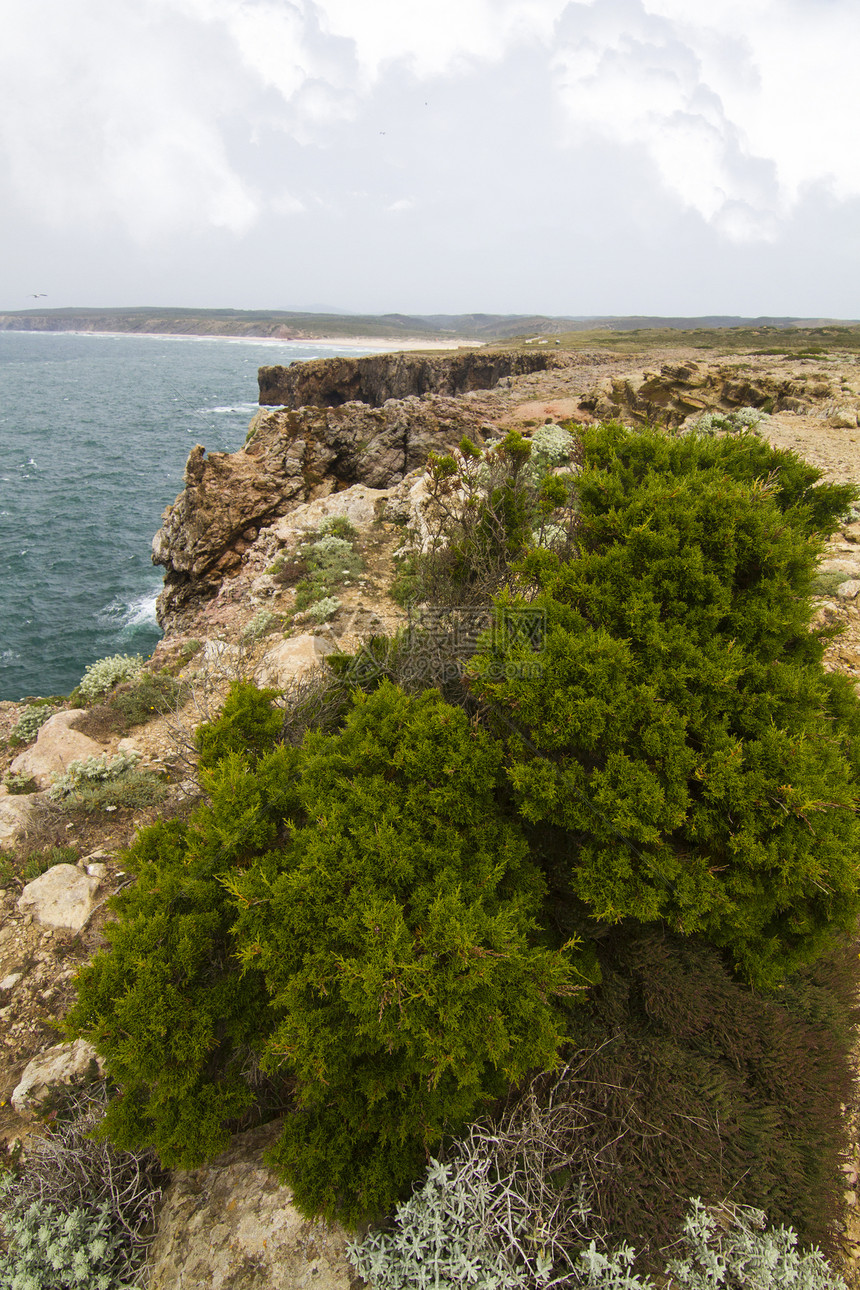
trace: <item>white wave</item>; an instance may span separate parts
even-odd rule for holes
[[[7,649],[0,652],[0,664],[5,665],[13,663],[20,660],[22,656],[12,649]]]
[[[122,597],[116,597],[99,613],[98,619],[102,626],[118,627],[122,630],[142,626],[157,626],[156,611],[156,604],[161,588],[157,590],[145,592],[129,600]]]
[[[246,414],[258,411],[260,406],[257,402],[245,402],[237,405],[219,405],[195,410],[200,414],[205,415],[213,413],[241,413]]]

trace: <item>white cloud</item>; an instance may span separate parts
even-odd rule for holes
[[[244,234],[266,208],[280,214],[303,206],[301,193],[283,194],[283,176],[276,176],[277,197],[270,200],[251,174],[254,160],[246,154],[271,135],[286,135],[302,147],[326,142],[329,130],[354,118],[384,71],[399,63],[415,76],[437,75],[499,57],[523,37],[547,39],[565,0],[327,0],[80,0],[61,6],[54,0],[4,0],[4,38],[0,51],[0,162],[4,158],[8,195],[47,223],[120,226],[141,242],[207,226]]]
[[[558,139],[557,165],[575,167],[580,145],[608,141],[615,164],[640,170],[644,156],[667,194],[733,242],[776,238],[810,191],[819,189],[841,202],[860,196],[860,97],[854,93],[855,62],[860,51],[860,6],[849,0],[509,0],[73,0],[0,0],[4,34],[0,55],[0,179],[12,200],[48,224],[122,229],[142,243],[211,227],[243,236],[267,213],[286,220],[321,205],[332,208],[358,180],[380,210],[399,208],[397,194],[422,191],[421,173],[444,165],[450,148],[451,170],[467,174],[480,131],[500,105],[478,101],[487,67],[543,66],[568,132]],[[396,125],[402,87],[423,84],[457,102],[457,122],[429,116],[414,155],[373,112],[382,102]],[[525,98],[515,105],[524,129],[547,134],[546,114]]]
[[[325,30],[354,41],[357,58],[366,81],[376,80],[385,64],[403,59],[417,77],[431,77],[462,70],[470,62],[500,60],[514,43],[532,39],[548,44],[555,23],[565,7],[566,0],[318,0],[318,7]]]
[[[28,0],[7,22],[0,57],[0,152],[5,153],[9,186],[22,203],[53,225],[120,223],[141,240],[177,229],[210,226],[242,234],[254,222],[260,205],[254,190],[235,173],[220,129],[218,85],[210,66],[195,62],[191,32],[166,21],[156,6],[86,3],[61,7],[46,0]]]
[[[808,186],[824,183],[841,199],[860,195],[860,170],[856,143],[860,126],[860,102],[853,89],[854,66],[860,49],[860,9],[837,0],[826,6],[779,0],[708,0],[707,5],[683,0],[586,0],[567,6],[553,61],[558,90],[574,139],[598,136],[648,153],[663,183],[687,205],[734,240],[773,238]]]

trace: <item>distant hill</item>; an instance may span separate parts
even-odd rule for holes
[[[34,309],[0,314],[0,330],[31,331],[68,331],[235,336],[301,340],[325,337],[360,337],[370,339],[482,340],[488,341],[599,331],[616,332],[748,328],[768,327],[781,329],[821,326],[838,320],[773,317],[747,318],[739,316],[668,317],[650,316],[568,316],[473,314],[412,315],[396,313],[380,315],[215,309],[136,307],[128,308],[86,308]]]

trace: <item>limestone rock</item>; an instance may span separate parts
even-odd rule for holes
[[[836,589],[836,596],[843,600],[854,600],[860,593],[860,580],[856,579],[851,579],[840,584]]]
[[[858,422],[857,412],[847,407],[839,407],[831,415],[829,419],[829,424],[835,428],[857,428]]]
[[[235,675],[240,655],[240,650],[238,646],[219,639],[207,639],[204,643],[200,658],[202,665],[205,670],[223,674],[231,677]]]
[[[93,1061],[101,1065],[95,1048],[83,1039],[78,1039],[70,1044],[63,1043],[53,1046],[29,1062],[11,1096],[11,1103],[18,1114],[26,1118],[33,1118],[33,1108],[42,1101],[51,1086],[67,1082],[76,1076],[85,1074]]]
[[[43,790],[50,787],[54,776],[62,775],[71,761],[101,756],[105,751],[99,743],[71,727],[72,723],[85,714],[86,709],[71,709],[56,713],[43,724],[39,731],[35,744],[16,757],[10,767],[14,773],[31,777]]]
[[[16,904],[22,913],[31,913],[40,925],[79,931],[87,923],[93,908],[93,897],[99,885],[99,879],[84,872],[75,865],[57,864],[25,886]]]
[[[255,682],[262,687],[285,688],[290,682],[313,668],[321,666],[324,656],[333,651],[333,646],[321,636],[302,634],[282,640],[265,654],[255,673]]]
[[[32,814],[32,795],[22,794],[9,794],[5,787],[0,787],[0,846],[12,844],[20,837],[26,835]]]
[[[345,1259],[348,1235],[342,1228],[304,1219],[292,1205],[290,1189],[280,1186],[273,1172],[261,1162],[262,1152],[279,1136],[280,1124],[269,1124],[236,1136],[225,1153],[199,1169],[175,1172],[166,1191],[155,1239],[148,1256],[146,1290],[292,1290],[347,1290],[364,1285]]]
[[[287,516],[275,522],[270,530],[272,534],[282,539],[300,532],[316,533],[324,521],[336,517],[344,517],[359,531],[368,528],[377,517],[377,508],[389,495],[388,490],[362,485],[355,485],[336,493],[332,493],[298,507]]]

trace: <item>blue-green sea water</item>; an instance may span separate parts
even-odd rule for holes
[[[367,350],[217,338],[0,332],[0,699],[69,693],[91,661],[118,652],[149,654],[160,637],[154,610],[164,571],[152,567],[149,548],[163,511],[181,490],[184,465],[190,448],[201,442],[210,451],[235,451],[243,442],[256,407],[258,366]]]

